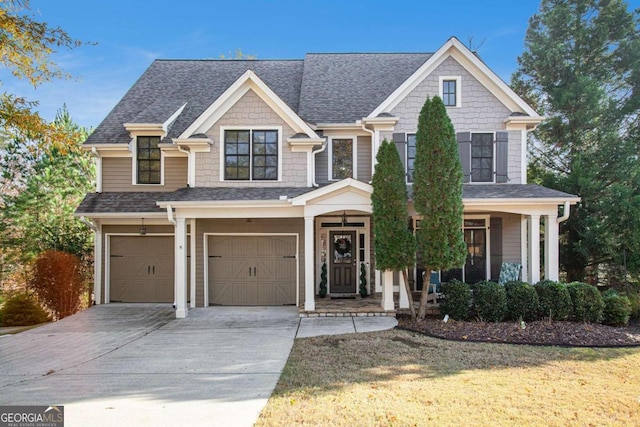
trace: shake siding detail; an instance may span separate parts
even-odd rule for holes
[[[196,153],[196,187],[244,187],[248,186],[257,187],[307,187],[307,163],[306,152],[292,152],[286,139],[297,133],[253,91],[249,90],[236,104],[229,109],[213,127],[206,132],[207,136],[214,142],[209,153]],[[280,155],[282,160],[281,181],[220,181],[220,151],[224,146],[224,141],[220,140],[220,126],[246,126],[247,128],[258,129],[262,126],[282,126],[282,132],[280,136],[282,143]]]
[[[372,152],[371,141],[371,137],[365,136],[357,136],[357,174],[358,180],[364,182],[369,183],[372,178],[371,166]]]
[[[104,157],[102,160],[103,188],[103,192],[150,191],[173,191],[179,188],[187,187],[187,158],[179,157],[165,157],[164,162],[164,185],[132,185],[132,159],[129,157]]]
[[[266,234],[279,233],[295,233],[299,234],[298,247],[299,283],[298,282],[299,294],[298,305],[304,304],[305,297],[304,288],[304,220],[301,218],[288,218],[266,219],[254,218],[249,222],[245,219],[197,219],[196,229],[198,234],[196,242],[196,303],[199,308],[204,305],[204,287],[209,285],[204,280],[204,275],[205,263],[209,260],[204,260],[204,233],[248,234],[255,233],[262,233]]]

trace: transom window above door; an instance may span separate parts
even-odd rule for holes
[[[224,130],[224,180],[278,180],[279,152],[279,141],[278,130]]]
[[[332,156],[331,165],[331,180],[339,180],[353,177],[353,139],[349,138],[341,138],[339,139],[332,139],[331,156]]]

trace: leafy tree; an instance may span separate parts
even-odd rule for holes
[[[525,51],[518,59],[519,67],[512,79],[514,89],[548,118],[530,135],[529,148],[531,161],[529,175],[533,182],[580,196],[582,201],[571,213],[570,219],[561,224],[560,264],[567,274],[567,281],[583,281],[591,274],[591,282],[596,281],[598,273],[605,267],[612,273],[626,265],[631,272],[640,272],[640,165],[637,158],[640,148],[639,110],[640,104],[640,40],[639,11],[629,11],[623,0],[543,0],[538,13],[531,18],[525,40]]]
[[[79,127],[70,118],[65,107],[58,114],[53,124],[60,132],[68,135],[67,147],[65,151],[52,148],[47,151],[40,149],[35,142],[23,142],[16,139],[7,142],[0,163],[2,174],[0,181],[5,189],[0,199],[0,242],[2,247],[4,268],[12,269],[29,262],[38,254],[48,249],[64,251],[85,258],[91,253],[91,232],[72,214],[83,196],[91,190],[95,172],[91,155],[80,147],[88,134],[87,130]]]
[[[462,193],[463,174],[458,154],[457,143],[453,126],[447,114],[442,100],[437,96],[426,100],[419,116],[416,138],[416,153],[413,178],[413,198],[414,208],[422,217],[416,236],[419,262],[427,272],[434,270],[445,270],[463,265],[467,252],[462,229],[463,214]],[[423,320],[426,314],[428,286],[423,286],[418,317]]]
[[[409,299],[409,305],[412,317],[415,320],[415,310],[407,278],[407,269],[415,263],[415,238],[407,226],[408,213],[407,206],[408,197],[405,179],[404,169],[395,145],[385,139],[382,143],[377,154],[377,162],[372,182],[373,192],[371,197],[373,210],[373,229],[376,265],[379,270],[389,270],[402,272],[406,289]]]
[[[29,0],[3,0],[0,4],[0,63],[9,70],[15,78],[25,79],[34,86],[53,79],[67,77],[51,59],[51,55],[61,48],[72,49],[81,45],[81,42],[70,37],[65,31],[58,27],[51,27],[45,23],[34,20],[29,8]],[[14,136],[20,141],[37,141],[44,146],[50,145],[64,151],[66,145],[66,135],[60,128],[49,123],[32,110],[38,103],[7,92],[0,94],[0,127]]]

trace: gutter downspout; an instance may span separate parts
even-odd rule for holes
[[[327,149],[328,143],[328,137],[325,137],[325,141],[322,146],[318,149],[314,151],[312,151],[312,171],[313,175],[312,180],[312,186],[317,188],[319,185],[316,181],[316,170],[315,172],[316,156],[317,154],[322,152]]]
[[[168,221],[172,223],[174,226],[178,224],[177,223],[173,216],[173,212],[172,207],[171,205],[167,205],[167,211]]]
[[[85,218],[85,216],[82,216],[79,218],[81,222],[88,226],[89,228],[95,232],[99,231],[98,230],[98,227],[93,223]]]
[[[570,203],[569,201],[565,201],[564,204],[563,216],[557,218],[556,220],[558,224],[568,219],[570,215]]]
[[[102,304],[102,257],[103,259],[102,250],[102,234],[100,228],[90,221],[85,218],[85,216],[80,216],[80,221],[89,227],[94,233],[94,279],[93,290],[91,294],[91,305]],[[106,296],[106,289],[105,294]]]
[[[188,160],[188,186],[192,188],[195,187],[195,182],[192,182],[192,174],[194,174],[193,170],[192,169],[194,165],[190,164],[192,163],[192,154],[190,150],[186,150],[178,145],[178,151],[187,154]]]
[[[102,159],[99,153],[96,148],[97,147],[92,147],[91,152],[94,156],[96,160],[96,193],[102,193]]]

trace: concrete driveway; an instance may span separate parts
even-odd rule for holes
[[[186,425],[193,426],[251,426],[274,388],[292,347],[299,323],[297,307],[215,307],[190,310],[188,318],[177,320],[171,306],[143,304],[111,304],[107,306],[97,306],[58,322],[17,334],[0,336],[0,405],[65,405],[65,426],[139,425],[166,426]]]

